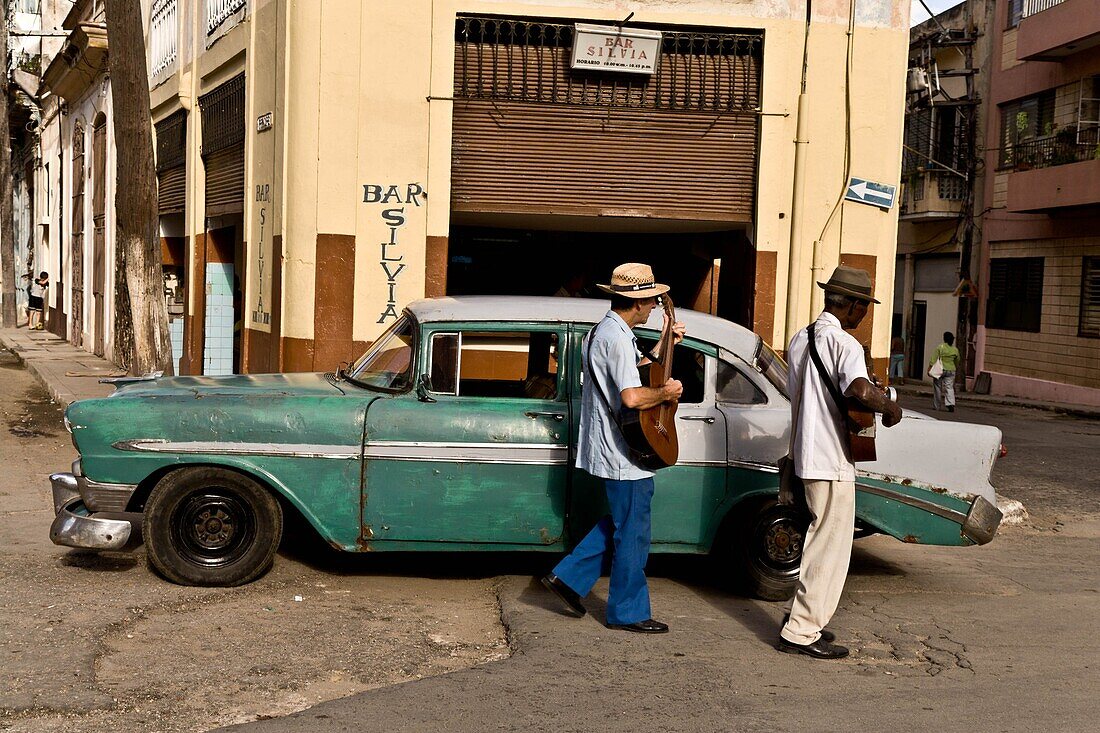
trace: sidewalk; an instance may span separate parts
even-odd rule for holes
[[[1013,406],[1047,410],[1089,419],[1100,419],[1100,407],[1083,406],[1072,404],[1050,402],[1000,395],[982,395],[970,392],[955,391],[956,402],[975,405],[984,404]],[[903,385],[893,385],[900,395],[917,396],[925,397],[929,400],[926,412],[932,413],[931,402],[933,390],[931,384],[908,382]]]
[[[0,328],[0,346],[13,352],[45,387],[56,401],[65,406],[77,400],[104,397],[112,393],[115,389],[111,384],[99,384],[100,377],[120,376],[126,373],[107,360],[77,348],[48,331],[30,331],[24,328]]]

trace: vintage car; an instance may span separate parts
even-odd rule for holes
[[[565,551],[606,511],[599,482],[574,466],[581,385],[580,340],[607,310],[606,300],[473,296],[413,302],[354,365],[334,373],[148,378],[124,382],[108,398],[76,402],[65,417],[79,456],[70,472],[51,476],[57,514],[50,535],[60,545],[108,550],[131,548],[143,536],[151,566],[172,582],[199,585],[232,585],[250,582],[270,567],[282,534],[284,514],[297,512],[332,546],[347,551]],[[681,310],[689,335],[675,351],[673,374],[685,384],[676,419],[680,462],[658,473],[652,516],[653,553],[714,553],[720,573],[746,581],[750,593],[778,599],[794,591],[806,518],[777,501],[777,461],[787,450],[790,418],[784,361],[753,332],[717,317]],[[909,412],[898,426],[878,430],[878,461],[859,465],[857,533],[886,533],[905,542],[962,546],[990,542],[1001,519],[989,477],[1002,440],[998,428],[937,421]],[[661,323],[658,313],[637,335],[656,340]]]

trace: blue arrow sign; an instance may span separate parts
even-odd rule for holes
[[[892,207],[895,200],[896,186],[889,185],[858,178],[851,177],[844,199],[887,209]]]

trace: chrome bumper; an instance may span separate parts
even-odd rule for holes
[[[81,496],[76,477],[70,473],[54,473],[50,478],[56,515],[50,529],[50,539],[54,544],[78,548],[102,550],[121,550],[129,541],[133,532],[133,523],[128,519],[101,517],[90,513]]]
[[[981,496],[975,498],[962,526],[962,535],[979,545],[988,543],[992,540],[1003,517],[1003,513],[994,505]]]

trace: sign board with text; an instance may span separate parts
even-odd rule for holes
[[[577,23],[575,27],[571,68],[645,74],[652,74],[656,71],[657,58],[660,51],[662,35],[659,31],[633,28],[629,29],[613,26],[602,26]]]

